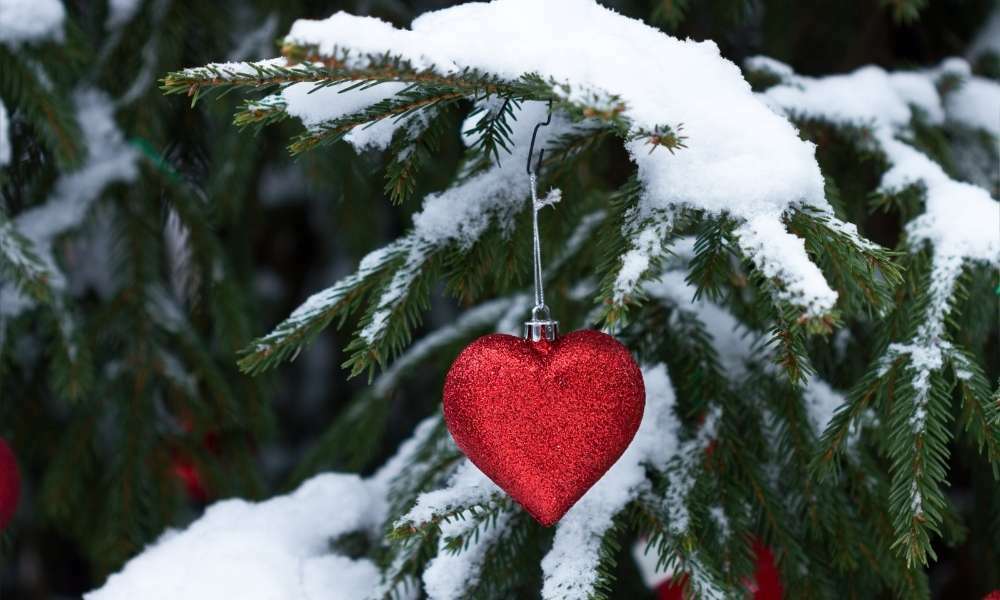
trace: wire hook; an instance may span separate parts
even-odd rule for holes
[[[529,152],[527,156],[526,172],[530,176],[535,174],[532,169],[531,161],[536,138],[539,128],[550,124],[552,119],[552,100],[548,100],[548,113],[547,118],[544,122],[540,122],[535,125],[532,135],[529,148]],[[534,171],[540,170],[544,155],[544,147],[540,151],[538,160]]]

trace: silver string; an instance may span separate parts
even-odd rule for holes
[[[533,172],[529,174],[532,203],[533,247],[534,290],[535,309],[541,309],[545,308],[541,260],[540,241],[538,221],[539,203],[537,196],[536,183],[536,176]]]

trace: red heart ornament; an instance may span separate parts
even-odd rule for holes
[[[626,347],[607,334],[584,329],[550,341],[534,341],[498,333],[478,338],[463,350],[449,370],[444,386],[443,405],[446,424],[457,446],[484,473],[526,509],[542,526],[556,523],[615,462],[626,449],[638,429],[644,409],[645,394],[641,371]]]

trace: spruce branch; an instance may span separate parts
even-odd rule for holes
[[[277,326],[273,332],[256,340],[243,350],[238,364],[245,373],[258,374],[296,356],[300,350],[334,320],[339,319],[341,323],[360,305],[364,295],[375,286],[378,278],[391,263],[399,258],[399,250],[393,244],[371,253],[362,261],[357,272],[342,279],[329,288],[313,295],[284,321]]]
[[[397,132],[389,149],[390,162],[386,165],[386,179],[384,190],[394,204],[399,204],[412,196],[417,186],[417,176],[424,167],[431,163],[432,159],[438,151],[447,126],[452,117],[451,103],[425,108],[424,118],[406,121]]]
[[[434,108],[442,108],[455,103],[464,98],[464,93],[444,89],[413,86],[397,93],[392,97],[378,102],[359,111],[321,124],[309,129],[295,138],[289,148],[292,155],[337,142],[357,127],[366,128],[385,119],[391,119],[397,123],[412,118],[422,111]],[[349,88],[339,93],[351,93]]]

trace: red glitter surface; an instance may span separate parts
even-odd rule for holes
[[[481,337],[465,348],[452,365],[445,381],[443,399],[445,421],[458,447],[481,470],[546,527],[556,523],[617,460],[633,438],[643,415],[645,397],[642,373],[627,349],[612,337],[594,330],[576,331],[556,340],[534,342],[500,333]]]

